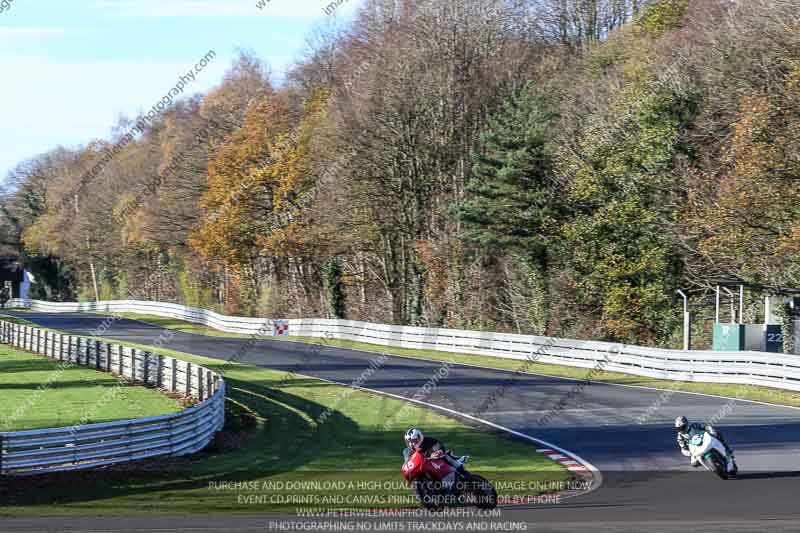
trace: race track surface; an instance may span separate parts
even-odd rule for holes
[[[593,493],[548,506],[541,505],[504,509],[502,521],[527,522],[531,531],[758,531],[800,531],[800,410],[695,394],[595,383],[574,394],[578,381],[527,374],[515,377],[509,372],[455,364],[425,399],[428,403],[472,415],[491,394],[505,384],[508,390],[479,417],[570,450],[603,471],[604,485]],[[226,361],[250,345],[240,362],[351,384],[368,366],[377,354],[281,341],[223,338],[174,332],[167,348]],[[145,520],[0,520],[0,531],[252,531],[267,531],[267,517],[210,519],[174,521],[156,517]],[[672,420],[682,414],[700,422],[721,413],[728,413],[719,424],[735,449],[741,472],[739,480],[723,482],[707,472],[691,469],[675,445]],[[363,386],[410,398],[442,367],[442,363],[391,356]],[[106,317],[88,314],[42,314],[26,312],[6,312],[50,328],[80,335],[91,335]],[[120,319],[102,336],[142,344],[152,344],[165,330],[142,322]],[[572,392],[573,402],[541,422],[560,400]]]

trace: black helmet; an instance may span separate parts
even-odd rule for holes
[[[681,432],[685,432],[688,427],[689,423],[688,419],[684,416],[680,416],[675,419],[675,423],[674,423],[676,431]]]

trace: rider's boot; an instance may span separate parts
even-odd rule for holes
[[[728,462],[727,468],[728,472],[732,472],[736,470],[736,465],[734,451],[727,443],[723,441],[723,443],[727,453],[727,464]]]
[[[732,452],[729,452],[728,456],[727,467],[727,471],[730,473],[736,471],[738,468],[735,459],[735,457]]]

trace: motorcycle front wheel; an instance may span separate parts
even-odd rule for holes
[[[715,473],[723,480],[728,480],[729,476],[727,470],[727,465],[725,460],[718,451],[713,450],[706,456],[705,460],[710,461],[714,468]]]

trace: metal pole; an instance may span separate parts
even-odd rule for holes
[[[723,287],[723,289],[729,298],[729,303],[730,307],[731,317],[730,323],[735,324],[736,322],[735,309],[734,305],[735,301],[734,293],[726,287]]]
[[[676,292],[683,298],[684,302],[684,313],[688,312],[688,298],[686,294],[681,290],[680,289]]]
[[[683,348],[685,351],[689,351],[692,349],[691,340],[692,320],[691,313],[687,311],[684,314],[684,325]]]
[[[716,304],[715,319],[715,323],[719,323],[720,319],[720,288],[718,285],[716,288]]]
[[[684,303],[684,313],[683,332],[683,349],[687,351],[691,350],[691,316],[688,310],[688,296],[681,290],[676,291],[683,297]]]
[[[733,294],[731,292],[730,297],[731,323],[734,324],[738,323],[737,322],[736,318],[735,303],[735,298]]]
[[[764,325],[768,325],[769,323],[770,311],[770,298],[768,294],[766,297],[765,295],[765,304],[764,308],[765,310]]]
[[[739,289],[739,322],[740,324],[744,324],[743,317],[744,302],[743,304],[744,297],[744,286],[740,284]]]

